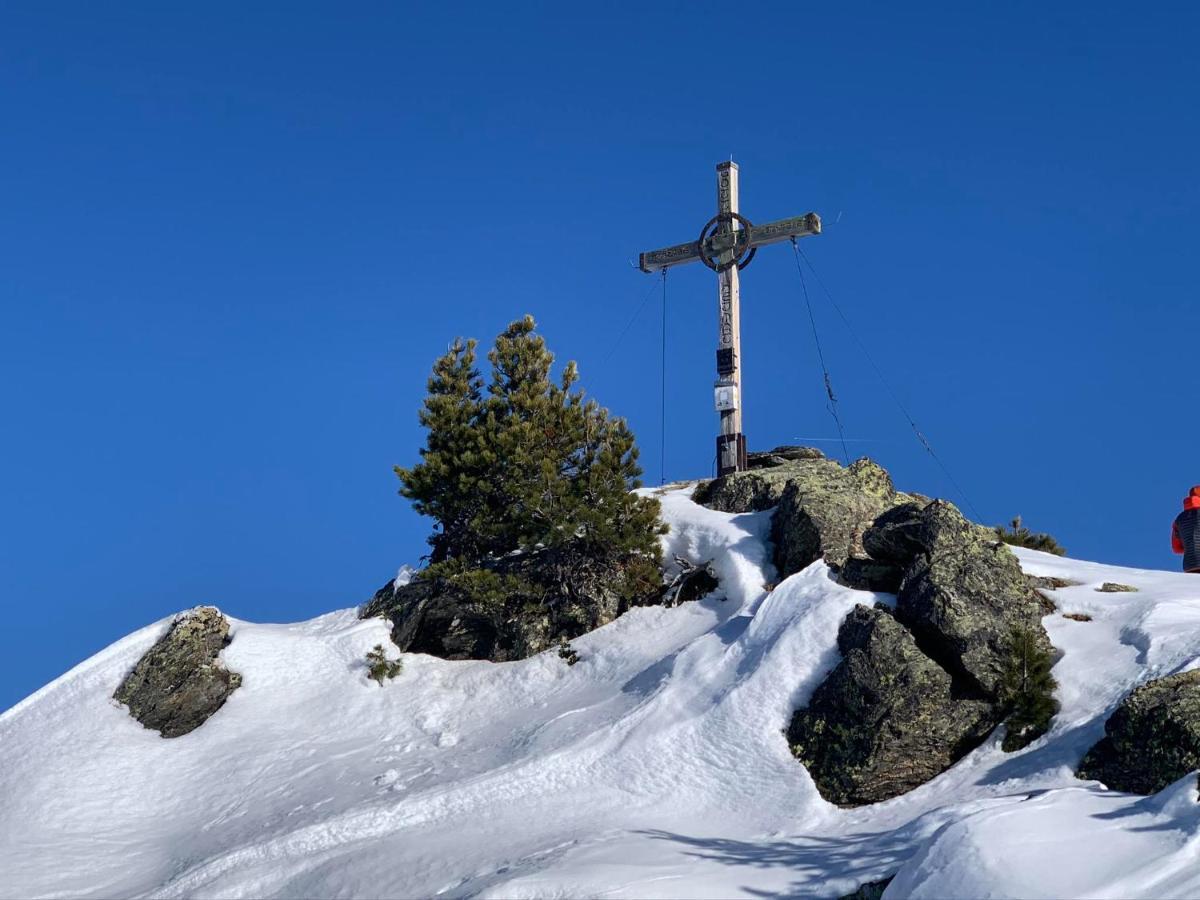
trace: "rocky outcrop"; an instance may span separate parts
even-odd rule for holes
[[[838,643],[843,659],[816,691],[809,706],[796,712],[786,735],[795,755],[805,764],[824,798],[846,807],[883,801],[917,787],[941,772],[984,739],[998,721],[994,707],[981,698],[966,696],[950,674],[920,650],[912,634],[886,610],[858,605],[839,629]]]
[[[1141,794],[1156,793],[1186,775],[1200,768],[1200,670],[1193,670],[1146,683],[1132,691],[1105,723],[1105,737],[1092,747],[1081,762],[1077,775],[1081,778],[1098,780],[1111,789]]]
[[[363,617],[382,616],[392,621],[392,641],[404,652],[423,653],[453,660],[484,659],[500,662],[527,658],[614,620],[631,605],[616,588],[624,576],[625,561],[615,556],[606,559],[572,554],[566,551],[546,550],[494,560],[484,568],[456,577],[417,577],[404,586],[388,581],[362,610]],[[663,602],[662,585],[647,586],[638,605]],[[693,584],[691,597],[699,586]]]
[[[812,448],[778,448],[768,453],[749,455],[751,468],[746,471],[734,473],[700,484],[692,496],[695,502],[724,512],[741,513],[767,510],[777,505],[788,485],[797,478],[810,481],[833,477],[842,467],[834,461],[826,459],[820,451]]]
[[[783,578],[822,558],[845,586],[897,595],[894,612],[859,607],[846,621],[838,638],[844,660],[815,692],[810,706],[795,713],[788,735],[796,754],[806,763],[824,797],[852,806],[892,798],[935,776],[984,740],[989,731],[1011,714],[1005,750],[1019,749],[1043,734],[1054,711],[1051,646],[1040,619],[1054,607],[1022,573],[1018,560],[993,530],[968,522],[953,504],[898,492],[885,470],[866,458],[846,468],[815,453],[784,455],[782,448],[760,457],[761,467],[703,484],[693,496],[699,501],[734,513],[775,507],[771,526],[776,565]]]
[[[230,695],[241,683],[241,675],[225,668],[217,656],[229,642],[229,622],[215,607],[198,607],[176,618],[166,634],[149,649],[116,689],[114,699],[127,706],[131,715],[146,727],[158,731],[166,738],[180,737],[198,728],[223,706]]]
[[[884,522],[882,536],[869,533],[864,542],[874,553],[885,552],[891,562],[901,562],[911,552],[897,596],[896,617],[910,629],[927,653],[956,675],[963,676],[990,698],[999,700],[1014,631],[1033,632],[1040,651],[1050,652],[1051,646],[1040,621],[1044,612],[1039,598],[1027,582],[1015,556],[990,530],[968,522],[952,504],[937,500],[918,512],[907,506]]]
[[[772,537],[775,547],[775,565],[783,577],[805,568],[817,559],[823,559],[837,570],[852,557],[863,555],[862,536],[878,516],[897,502],[897,493],[886,471],[869,459],[860,459],[846,469],[835,463],[818,468],[814,466],[794,467],[797,471],[784,490],[772,521]]]
[[[862,458],[846,468],[811,448],[785,447],[751,457],[758,466],[702,484],[693,495],[697,503],[728,512],[749,512],[776,508],[772,521],[772,539],[775,549],[775,564],[782,578],[801,570],[821,558],[837,571],[853,559],[864,560],[863,533],[883,511],[911,500],[910,496],[896,491],[887,472],[871,460]],[[865,566],[860,562],[851,567],[850,579],[874,579],[871,583],[890,584],[892,580],[876,566]]]

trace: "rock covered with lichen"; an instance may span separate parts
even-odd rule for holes
[[[938,775],[986,736],[998,722],[994,706],[979,696],[965,696],[952,675],[921,651],[911,632],[898,622],[889,610],[856,605],[837,633],[842,660],[815,692],[808,706],[795,712],[786,736],[795,754],[804,763],[825,798],[840,805],[855,806],[885,800],[911,790]]]
[[[225,667],[219,657],[220,651],[231,641],[229,621],[214,607],[202,605],[177,617],[168,630],[142,657],[116,689],[113,698],[127,707],[130,715],[147,728],[159,731],[163,737],[172,738],[184,735],[198,728],[220,709],[241,683],[241,676]]]
[[[867,458],[845,467],[816,453],[783,448],[768,455],[771,465],[725,476],[697,488],[694,499],[728,511],[774,510],[771,531],[776,567],[783,578],[822,559],[841,583],[854,588],[896,595],[888,608],[857,607],[844,621],[838,640],[843,659],[790,721],[787,736],[794,753],[804,762],[824,798],[847,807],[889,799],[930,780],[983,741],[995,726],[1012,716],[1004,749],[1017,750],[1043,734],[1055,709],[1050,677],[1028,686],[1014,672],[1049,670],[1052,648],[1041,622],[1046,605],[1022,572],[1017,559],[992,529],[969,522],[952,503],[897,491],[887,471]]]
[[[1104,737],[1088,751],[1077,771],[1079,778],[1099,780],[1111,789],[1142,794],[1156,793],[1200,767],[1200,670],[1193,670],[1148,682],[1133,690],[1106,721]]]
[[[406,584],[385,583],[362,610],[362,617],[382,616],[392,623],[391,641],[403,652],[427,654],[451,660],[475,659],[502,662],[528,658],[612,621],[632,606],[673,602],[661,580],[645,581],[640,567],[630,567],[630,555],[574,552],[569,548],[549,548],[495,559],[453,575],[421,573]],[[694,586],[681,599],[694,599],[715,588],[715,581],[701,588]]]

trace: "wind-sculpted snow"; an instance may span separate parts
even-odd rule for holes
[[[1021,753],[1003,754],[996,735],[937,779],[888,803],[843,811],[823,801],[782,736],[789,717],[837,662],[837,628],[854,603],[892,600],[840,587],[819,562],[770,589],[769,512],[734,515],[697,507],[683,490],[664,495],[668,552],[714,562],[722,589],[704,600],[672,609],[643,607],[574,642],[581,661],[570,668],[552,652],[516,663],[454,662],[406,655],[402,675],[380,687],[366,677],[365,653],[388,637],[385,621],[359,621],[352,609],[293,625],[257,625],[235,620],[224,660],[244,681],[223,708],[197,731],[169,741],[143,728],[109,699],[116,684],[169,624],[167,619],[121,640],[0,717],[0,896],[308,897],[835,896],[899,872],[886,896],[1194,896],[1200,894],[1196,783],[1191,776],[1150,799],[1119,794],[1072,777],[1076,762],[1101,734],[1107,713],[1138,683],[1197,665],[1200,654],[1200,578],[1080,563],[1020,550],[1026,571],[1082,582],[1054,593],[1061,612],[1087,613],[1090,623],[1049,615],[1044,622],[1062,657],[1055,668],[1063,709],[1050,733]],[[1135,585],[1138,593],[1097,593],[1104,580]]]

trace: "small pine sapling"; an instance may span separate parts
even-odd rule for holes
[[[403,668],[402,660],[388,660],[383,644],[377,644],[366,656],[369,677],[382,686],[385,679],[393,679],[402,672]]]
[[[574,666],[579,660],[579,655],[577,650],[567,641],[563,640],[558,648],[558,655],[561,659],[565,660],[568,666]]]
[[[1053,694],[1058,685],[1051,672],[1053,661],[1052,653],[1039,644],[1033,629],[1017,628],[1010,633],[1009,651],[1001,687],[1001,697],[1010,712],[1006,720],[1007,732],[1002,748],[1006,753],[1021,749],[1047,732],[1059,706]]]
[[[1045,552],[1060,556],[1066,556],[1066,550],[1053,536],[1047,533],[1033,532],[1023,524],[1021,516],[1016,516],[1007,526],[1003,525],[995,526],[994,530],[1000,540],[1007,544]]]

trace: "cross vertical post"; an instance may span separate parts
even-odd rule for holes
[[[740,287],[738,265],[733,264],[718,273],[718,297],[717,400],[720,419],[720,428],[716,446],[718,476],[743,470],[747,467],[746,439],[742,429],[741,386]],[[719,221],[718,233],[727,234],[740,228],[740,223],[731,214],[738,214],[738,166],[729,160],[717,165],[717,201]],[[735,262],[735,243],[717,258],[721,265]]]
[[[663,271],[670,267],[699,260],[718,274],[718,315],[717,380],[714,387],[715,406],[720,415],[716,457],[719,476],[745,470],[747,466],[747,449],[742,420],[742,385],[739,271],[750,263],[759,247],[821,233],[821,221],[816,212],[755,226],[739,213],[738,166],[731,160],[717,165],[717,214],[705,224],[697,240],[640,254],[639,269],[648,273]]]

